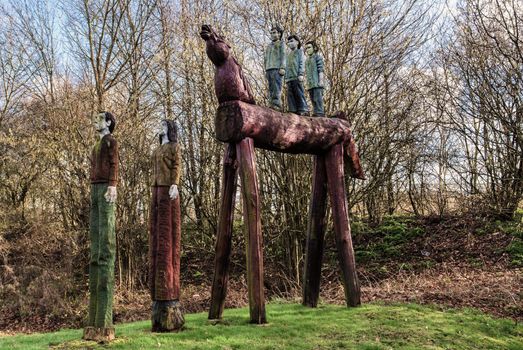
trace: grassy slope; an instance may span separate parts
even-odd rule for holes
[[[208,324],[204,313],[186,315],[186,330],[177,334],[151,334],[149,321],[117,325],[117,340],[102,348],[91,342],[80,341],[81,330],[65,330],[53,333],[0,337],[0,349],[45,349],[50,347],[56,349],[90,349],[103,348],[126,349],[244,349],[396,349],[523,349],[523,326],[506,319],[496,319],[472,310],[451,310],[441,311],[435,308],[409,304],[384,305],[368,304],[358,308],[347,309],[339,306],[323,305],[316,309],[310,309],[296,304],[269,304],[267,308],[269,324],[262,326],[248,324],[248,308],[225,310],[224,318],[227,324],[213,325]]]

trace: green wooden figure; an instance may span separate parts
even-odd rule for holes
[[[271,42],[266,49],[264,59],[264,65],[269,88],[269,103],[271,107],[277,110],[281,110],[282,106],[281,95],[283,78],[285,74],[286,64],[285,43],[282,39],[283,35],[283,30],[280,26],[274,25],[270,31]]]
[[[297,35],[290,35],[287,39],[287,45],[289,49],[286,60],[287,66],[285,73],[285,80],[287,87],[287,99],[288,111],[294,113],[301,115],[308,115],[308,108],[305,96],[304,86],[303,85],[305,70],[305,59],[300,40]]]
[[[313,108],[313,116],[324,116],[325,114],[323,102],[324,78],[324,61],[322,56],[320,55],[318,47],[315,41],[308,41],[305,46],[305,51],[308,56],[305,63],[307,87]]]
[[[112,135],[116,122],[114,116],[108,112],[101,112],[95,116],[93,123],[99,135],[99,139],[93,148],[91,156],[91,163],[90,178],[91,182],[90,233],[89,297],[89,313],[87,325],[84,330],[83,338],[87,340],[94,340],[100,342],[106,342],[114,339],[115,335],[113,324],[113,314],[112,310],[113,302],[115,252],[116,247],[115,236],[115,212],[117,192],[116,188],[118,172],[118,147],[116,139]]]

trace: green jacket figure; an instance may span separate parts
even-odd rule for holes
[[[310,41],[305,44],[305,49],[308,56],[305,63],[305,67],[307,84],[307,88],[313,107],[313,116],[325,116],[323,101],[324,77],[324,61],[322,56],[318,52],[319,50],[317,45],[314,41]]]
[[[287,87],[287,97],[288,111],[302,115],[307,115],[308,110],[303,83],[305,71],[305,59],[299,38],[295,35],[290,35],[287,40],[287,45],[290,50],[287,56],[287,66],[285,75],[285,79]]]
[[[286,65],[285,44],[282,39],[283,33],[283,29],[277,25],[276,25],[270,30],[271,42],[266,49],[264,59],[264,65],[266,73],[266,77],[269,85],[269,93],[270,97],[269,102],[270,106],[278,110],[281,110],[282,104],[281,100],[282,80],[285,73]]]
[[[90,173],[91,189],[90,223],[89,222],[90,242],[89,285],[89,309],[88,323],[84,330],[83,338],[87,340],[93,340],[101,342],[113,340],[115,336],[113,324],[113,309],[114,269],[116,244],[115,231],[115,214],[116,188],[118,173],[118,145],[116,140],[112,135],[116,122],[114,116],[108,112],[100,112],[94,119],[94,125],[99,135],[99,139],[93,148],[91,156],[91,169]]]

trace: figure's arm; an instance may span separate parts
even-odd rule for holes
[[[319,85],[323,87],[324,85],[324,61],[323,57],[319,54],[316,54],[316,60],[318,72],[319,80]]]
[[[94,174],[93,174],[95,167],[96,164],[95,163],[96,155],[95,150],[96,146],[92,148],[91,154],[89,159],[90,161],[90,179],[92,179],[92,178]]]
[[[171,166],[172,164],[171,171],[171,186],[169,190],[169,195],[172,200],[176,199],[179,195],[178,186],[181,174],[181,157],[178,144],[177,144],[172,147],[171,152]]]
[[[266,47],[264,53],[264,70],[265,70],[267,66],[268,52],[268,47]]]
[[[109,163],[109,179],[107,191],[105,195],[105,199],[110,203],[115,203],[117,196],[117,192],[116,187],[118,175],[118,156],[119,158],[118,150],[118,146],[117,142],[114,138],[110,138],[112,139],[108,141],[108,155],[109,155],[108,159]]]
[[[279,74],[283,76],[285,75],[286,65],[286,61],[285,44],[283,40],[281,40],[280,43],[280,48],[279,52],[280,60],[280,65]]]
[[[305,60],[303,50],[299,49],[298,54],[298,79],[301,83],[302,82],[304,81],[305,67]]]

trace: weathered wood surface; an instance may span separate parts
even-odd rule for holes
[[[176,300],[171,301],[153,301],[152,316],[152,332],[176,332],[181,330],[185,322],[183,311],[180,302]]]
[[[327,177],[325,165],[325,158],[322,154],[321,156],[314,156],[312,186],[312,196],[308,216],[306,252],[304,271],[303,299],[302,303],[307,306],[316,307],[318,302],[320,287],[321,268],[322,264],[325,229],[326,206],[327,194]]]
[[[209,58],[216,67],[215,74],[215,91],[217,98],[220,103],[233,100],[240,100],[254,104],[255,101],[248,82],[242,71],[242,68],[232,54],[230,48],[229,44],[208,25],[202,25],[200,35],[206,42],[206,52]]]
[[[239,171],[242,187],[244,215],[244,229],[246,234],[247,248],[247,278],[249,294],[250,322],[258,324],[266,323],[263,275],[263,257],[262,244],[260,202],[257,183],[257,177],[255,161],[255,152],[253,140],[249,138],[246,138],[237,143],[236,150],[239,166]]]
[[[216,139],[225,142],[238,142],[247,137],[252,138],[256,147],[286,153],[298,153],[321,154],[337,143],[349,143],[352,136],[349,121],[337,118],[315,117],[305,117],[290,113],[282,113],[266,107],[258,106],[239,101],[229,101],[219,105],[215,120]]]
[[[232,233],[234,214],[234,207],[238,173],[238,165],[236,159],[236,144],[226,144],[223,162],[223,169],[221,203],[219,217],[217,237],[214,275],[211,293],[211,303],[208,317],[212,320],[221,318],[223,312],[227,290],[228,277],[231,249]]]
[[[344,179],[343,162],[343,152],[342,145],[340,144],[331,148],[325,158],[325,164],[327,171],[327,176],[328,190],[331,203],[333,220],[337,246],[339,263],[341,268],[345,291],[346,301],[348,306],[356,306],[361,304],[360,291],[360,287],[356,269],[354,252],[350,229],[350,224],[348,216],[348,206]]]
[[[115,339],[115,327],[101,328],[88,326],[84,328],[83,339],[88,340],[104,343],[111,341]]]

